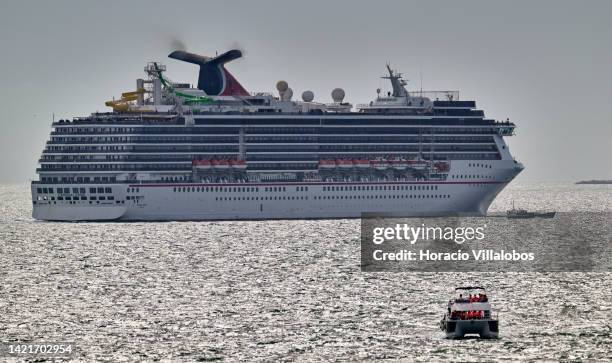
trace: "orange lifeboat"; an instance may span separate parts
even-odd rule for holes
[[[408,166],[414,169],[419,170],[423,170],[427,169],[428,165],[428,162],[424,160],[420,159],[416,160],[417,159],[413,160],[408,160],[407,162]]]
[[[318,165],[319,169],[333,169],[336,167],[336,163],[332,160],[319,160]]]
[[[192,160],[192,165],[197,169],[202,170],[206,170],[211,168],[211,164],[210,160],[194,160],[193,162]]]
[[[243,160],[230,160],[229,163],[230,165],[233,169],[242,170],[246,169],[247,166],[245,161]]]
[[[370,163],[369,160],[365,159],[354,159],[352,161],[355,167],[360,168],[368,168],[370,167]]]
[[[218,160],[218,164],[216,166],[217,169],[229,169],[230,165],[228,160]]]
[[[370,161],[371,166],[378,170],[385,170],[388,168],[388,164],[387,161],[380,158],[375,160]]]
[[[337,165],[341,168],[346,169],[351,168],[353,167],[353,163],[351,160],[345,159],[338,159],[336,162]]]
[[[391,159],[388,160],[389,164],[390,167],[397,170],[405,170],[408,166],[408,164],[406,160],[398,157],[397,158]]]

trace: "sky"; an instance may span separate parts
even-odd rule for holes
[[[527,166],[518,179],[525,182],[564,182],[597,178],[612,179],[610,143],[612,131],[612,45],[612,1],[256,1],[56,1],[2,0],[0,15],[0,183],[23,182],[34,179],[37,162],[49,134],[52,119],[70,118],[108,109],[103,102],[135,88],[135,79],[144,77],[143,68],[148,61],[161,61],[168,66],[167,76],[174,81],[197,83],[197,67],[166,57],[180,45],[192,52],[210,55],[233,48],[242,49],[244,57],[226,66],[248,91],[273,91],[277,80],[286,80],[296,95],[312,89],[316,101],[329,102],[332,88],[341,87],[347,92],[345,100],[354,104],[368,102],[376,96],[376,87],[389,88],[387,81],[381,80],[387,62],[404,74],[410,90],[422,87],[426,90],[460,90],[460,98],[474,100],[487,117],[517,123],[516,135],[506,139],[513,155]]]

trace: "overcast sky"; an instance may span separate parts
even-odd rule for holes
[[[348,101],[354,104],[371,101],[377,87],[389,87],[382,79],[386,61],[403,72],[411,88],[420,88],[419,71],[423,74],[423,89],[461,90],[461,99],[474,99],[489,118],[513,120],[518,126],[517,135],[507,139],[514,156],[526,165],[520,181],[571,181],[594,178],[612,178],[610,163],[612,84],[612,1],[603,1],[291,1],[43,1],[2,1],[0,16],[0,182],[20,182],[35,178],[34,170],[49,133],[53,113],[57,120],[107,110],[103,102],[135,88],[135,79],[143,76],[145,62],[155,60],[164,62],[168,68],[167,76],[176,81],[197,83],[197,67],[166,58],[173,47],[182,42],[189,51],[210,55],[238,46],[246,57],[228,64],[228,68],[249,91],[272,91],[277,80],[286,79],[296,95],[307,89],[314,91],[316,101],[329,101],[332,88],[344,87]]]

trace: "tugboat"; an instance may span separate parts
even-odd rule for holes
[[[448,303],[447,311],[440,322],[440,329],[445,333],[447,338],[456,339],[460,339],[470,334],[477,334],[480,338],[489,339],[498,338],[499,330],[499,323],[498,319],[493,317],[490,304],[485,289],[478,286],[469,286],[455,288],[455,296]]]
[[[536,218],[536,217],[543,218],[554,218],[557,212],[530,212],[524,209],[516,209],[513,202],[513,208],[507,211],[506,214],[507,218],[517,219],[521,219]]]

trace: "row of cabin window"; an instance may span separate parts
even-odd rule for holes
[[[323,187],[323,191],[378,191],[387,190],[391,191],[400,190],[438,190],[439,186],[437,185],[427,185],[419,186],[421,185],[412,186],[402,185],[400,186],[353,186]],[[259,187],[174,187],[172,192],[259,192]],[[265,187],[263,192],[286,192],[286,187]],[[296,187],[296,191],[308,191],[308,186]],[[130,191],[128,187],[128,192]]]
[[[476,163],[468,163],[468,166],[471,167],[479,167],[490,168],[491,170],[492,166],[492,165]]]
[[[64,196],[60,196],[54,197],[56,196],[50,196],[48,200],[55,201],[55,200],[60,201],[66,200],[67,201],[79,201],[77,200],[85,201],[89,199],[85,196]],[[89,200],[110,200],[110,201],[114,200],[114,196],[101,196],[97,197],[95,196],[91,196],[90,195]],[[43,196],[45,197],[38,197],[39,199],[37,200],[47,200],[47,196]]]
[[[323,191],[378,191],[382,190],[384,191],[388,190],[392,191],[399,190],[438,190],[438,185],[401,185],[397,186],[394,185],[390,186],[339,186],[323,187]]]
[[[93,188],[89,188],[89,194],[102,193],[112,193],[112,188],[108,187],[103,187]],[[37,194],[54,194],[54,188],[50,187],[48,188],[37,188]],[[85,194],[87,188],[72,188],[72,193],[77,194]],[[57,194],[70,194],[70,188],[60,188],[56,188]]]
[[[442,194],[422,195],[417,194],[417,195],[410,194],[408,195],[353,195],[355,196],[350,195],[346,196],[315,196],[314,199],[410,199],[441,198],[450,198],[450,195],[446,194]]]
[[[308,200],[308,196],[266,196],[264,197],[216,197],[215,200],[224,201],[251,200],[256,201],[279,200]]]
[[[454,179],[494,179],[494,177],[490,175],[452,175],[451,178]]]
[[[100,182],[104,183],[106,182],[110,182],[114,183],[116,181],[116,177],[94,177],[93,178],[87,177],[60,177],[62,178],[54,177],[42,177],[41,180],[42,182],[59,183],[59,182],[66,183],[74,183],[76,180],[76,183],[88,183],[92,180],[97,183]]]
[[[172,192],[259,192],[260,187],[174,187]],[[263,192],[286,192],[286,187],[267,187],[263,188]],[[295,191],[307,191],[309,187],[298,187]]]
[[[336,196],[315,196],[314,199],[319,200],[351,199],[353,200],[358,199],[431,199],[447,199],[451,197],[450,195],[446,194],[420,195],[374,195]],[[257,201],[280,200],[308,200],[308,196],[267,196],[265,197],[216,197],[215,201],[250,201],[248,200]]]

